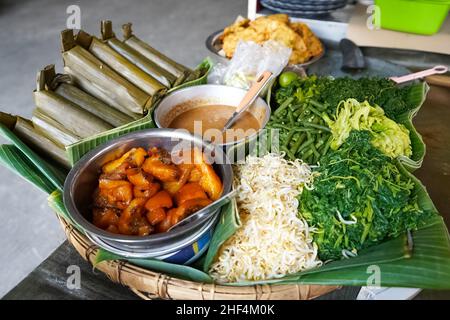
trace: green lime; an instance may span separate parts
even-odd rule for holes
[[[279,77],[279,84],[281,87],[285,87],[289,86],[292,82],[298,78],[298,76],[295,72],[291,71],[285,71],[287,72],[283,72]]]

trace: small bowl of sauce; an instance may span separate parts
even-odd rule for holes
[[[217,145],[224,147],[239,144],[257,136],[260,130],[264,128],[270,117],[270,108],[264,100],[259,97],[237,120],[232,127],[223,132],[222,131],[225,124],[233,114],[237,106],[246,93],[243,89],[219,85],[201,85],[186,88],[175,91],[163,99],[155,110],[154,116],[156,124],[159,128],[163,128],[184,129],[197,136],[201,136],[203,140],[211,141]]]

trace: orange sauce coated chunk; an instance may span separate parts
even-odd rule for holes
[[[147,156],[147,152],[142,148],[133,148],[124,154],[119,158],[115,160],[111,161],[104,165],[102,169],[104,173],[110,173],[117,170],[120,167],[126,166],[126,168],[137,167],[141,166],[144,161],[146,156]]]
[[[123,211],[119,219],[118,224],[118,228],[120,233],[128,235],[138,235],[142,236],[150,234],[153,230],[149,223],[144,215],[145,209],[144,204],[145,206],[146,198],[136,198],[131,201],[129,206]]]
[[[222,183],[211,165],[207,163],[206,158],[200,149],[193,149],[184,154],[190,158],[179,164],[175,165],[170,154],[163,149],[154,147],[147,151],[142,148],[133,148],[116,159],[106,163],[103,167],[98,182],[98,188],[94,191],[93,199],[92,222],[98,227],[112,233],[140,236],[146,236],[156,232],[165,232],[172,226],[193,213],[208,205],[219,197],[222,191]]]
[[[178,180],[176,181],[172,181],[164,182],[163,184],[163,188],[173,195],[177,193],[186,183],[189,180],[191,172],[194,167],[192,164],[179,164],[178,167],[180,172],[180,176]]]
[[[135,186],[133,189],[133,191],[134,197],[139,198],[149,198],[156,194],[160,189],[161,188],[160,184],[156,182],[152,182],[148,187],[141,187]]]
[[[171,163],[169,159],[158,151],[153,150],[151,156],[145,160],[141,168],[146,172],[152,175],[159,180],[163,182],[172,181],[176,181],[179,176],[179,171],[177,166]]]
[[[185,201],[193,199],[208,199],[207,195],[204,190],[199,184],[194,182],[192,182],[185,184],[177,193],[175,197],[175,198],[178,205],[182,205]]]
[[[220,197],[222,190],[222,183],[220,179],[214,170],[212,166],[205,161],[205,156],[199,149],[195,148],[193,150],[193,157],[195,165],[201,173],[201,177],[199,181],[200,186],[206,191],[210,199],[216,200]]]
[[[170,208],[173,206],[173,202],[171,197],[169,193],[165,190],[161,190],[152,197],[145,203],[145,207],[147,210],[152,211],[159,208]]]
[[[116,225],[119,219],[119,217],[117,211],[111,208],[94,208],[93,213],[93,221],[94,225],[100,228],[105,229],[110,227],[111,225],[114,226]]]
[[[212,200],[208,199],[191,199],[186,201],[181,205],[177,208],[177,214],[180,218],[180,220],[205,207],[212,203]]]
[[[196,182],[200,181],[201,177],[201,172],[198,168],[194,167],[191,171],[190,173],[189,182]]]
[[[166,213],[164,209],[163,208],[159,208],[151,211],[148,211],[146,216],[149,223],[153,226],[157,225],[158,224],[163,221],[166,217]]]
[[[172,222],[172,216],[173,218],[177,209],[178,208],[174,208],[167,211],[165,219],[156,226],[156,230],[158,233],[165,232],[173,225]]]
[[[131,168],[126,171],[128,181],[132,183],[134,185],[139,187],[148,188],[150,185],[152,181],[152,176],[144,172],[139,168]]]
[[[123,203],[128,205],[133,198],[133,192],[132,185],[128,181],[122,180],[111,180],[101,179],[99,183],[100,196],[106,198],[108,204],[112,206],[117,206],[118,203]],[[122,206],[118,206],[119,208]]]

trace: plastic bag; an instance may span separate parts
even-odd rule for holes
[[[219,63],[214,66],[208,78],[208,83],[217,84],[222,84],[247,89],[249,88],[261,73],[267,70],[272,72],[275,78],[281,72],[288,63],[292,50],[278,42],[270,40],[261,45],[250,41],[248,42],[240,41],[231,60],[224,63]]]

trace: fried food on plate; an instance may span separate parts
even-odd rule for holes
[[[232,57],[239,41],[253,41],[260,44],[268,40],[275,40],[292,49],[292,52],[289,63],[294,64],[305,63],[314,57],[320,55],[323,51],[323,46],[319,39],[316,37],[306,24],[298,22],[290,22],[288,16],[284,14],[276,14],[257,18],[253,21],[246,19],[242,19],[225,28],[221,39],[223,43],[223,50],[228,58]]]

